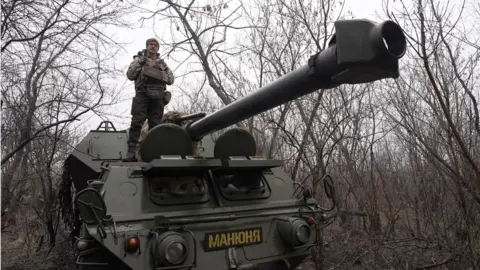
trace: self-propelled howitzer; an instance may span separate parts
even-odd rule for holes
[[[188,116],[178,120],[194,120],[186,124],[164,123],[150,130],[140,147],[141,162],[121,162],[122,156],[126,151],[127,132],[107,129],[92,131],[75,149],[66,163],[66,178],[72,179],[78,192],[74,203],[79,215],[76,228],[77,265],[85,269],[196,269],[205,270],[244,269],[293,269],[309,255],[309,249],[317,244],[315,227],[324,220],[327,209],[321,208],[306,188],[296,183],[281,169],[283,162],[256,156],[257,149],[253,136],[244,129],[236,128],[227,130],[215,140],[209,134],[319,89],[330,89],[342,84],[356,84],[399,77],[398,60],[405,54],[406,42],[402,30],[392,21],[375,24],[366,20],[345,20],[334,23],[336,32],[325,50],[312,56],[306,65],[209,115],[201,114]],[[202,152],[194,156],[193,146],[195,141],[201,141]]]

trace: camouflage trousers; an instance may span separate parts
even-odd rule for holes
[[[132,119],[129,134],[128,144],[129,148],[134,148],[137,144],[140,136],[141,130],[145,120],[149,120],[148,121],[149,130],[158,125],[162,122],[164,111],[164,103],[162,94],[158,94],[158,96],[153,96],[144,91],[137,91],[135,97],[133,98],[131,111]],[[164,91],[156,89],[159,93]]]

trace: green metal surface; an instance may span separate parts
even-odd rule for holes
[[[279,105],[321,89],[330,89],[342,84],[355,84],[399,77],[398,62],[405,52],[405,38],[400,28],[392,22],[376,24],[366,20],[347,20],[335,22],[336,34],[325,50],[312,56],[307,64],[258,90],[210,114],[201,113],[178,119],[179,124],[186,119],[194,120],[182,127],[171,123],[158,125],[148,133],[140,148],[142,162],[120,162],[126,150],[127,133],[105,125],[105,130],[91,131],[75,149],[67,161],[67,168],[78,191],[84,189],[88,180],[98,180],[91,183],[97,191],[84,190],[77,193],[77,205],[81,218],[77,218],[78,229],[77,236],[83,251],[77,254],[77,264],[85,269],[194,269],[198,270],[253,269],[293,269],[310,254],[310,249],[317,244],[316,225],[325,221],[328,213],[335,205],[331,179],[325,181],[327,197],[332,198],[332,206],[328,209],[321,208],[311,196],[311,190],[293,181],[283,169],[283,161],[255,157],[257,150],[253,137],[247,130],[236,128],[229,129],[219,136],[216,132]],[[199,156],[193,157],[193,142],[200,140]],[[176,260],[179,264],[167,265]]]

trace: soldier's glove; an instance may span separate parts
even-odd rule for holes
[[[144,65],[146,63],[147,59],[147,57],[146,56],[143,56],[139,57],[139,58],[138,62],[142,65]]]
[[[165,106],[166,105],[170,102],[171,98],[171,93],[169,91],[165,91],[163,97],[163,101]]]

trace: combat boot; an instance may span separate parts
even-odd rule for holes
[[[129,145],[128,150],[126,157],[121,160],[124,162],[133,162],[137,161],[135,154],[135,147],[130,146]]]

